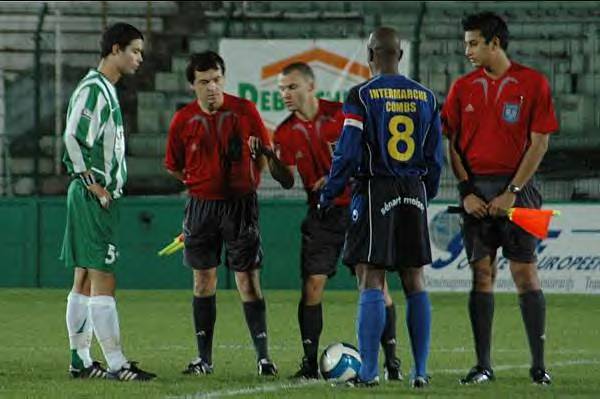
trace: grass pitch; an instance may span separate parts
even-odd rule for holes
[[[195,355],[195,345],[191,317],[191,291],[139,290],[119,291],[117,297],[124,352],[128,358],[140,361],[140,367],[158,373],[159,379],[149,383],[122,383],[111,381],[75,381],[68,377],[69,350],[64,318],[67,290],[33,289],[0,289],[0,398],[24,397],[37,398],[219,398],[224,397],[289,398],[440,397],[446,398],[467,397],[600,397],[600,296],[547,295],[547,328],[546,359],[555,383],[550,387],[533,386],[528,378],[529,354],[516,294],[496,294],[496,309],[493,334],[493,361],[497,379],[492,385],[462,387],[456,382],[474,363],[473,346],[466,306],[468,294],[431,294],[433,319],[431,352],[429,363],[432,385],[424,391],[409,390],[407,381],[399,383],[383,383],[377,388],[366,390],[331,386],[325,382],[299,383],[287,379],[297,370],[301,352],[296,313],[299,292],[292,291],[266,291],[271,354],[281,373],[277,380],[257,377],[254,352],[236,291],[220,291],[217,295],[218,308],[213,357],[215,372],[212,376],[187,377],[180,372]],[[324,329],[320,347],[336,341],[356,342],[354,325],[357,293],[352,291],[327,291],[324,303]],[[404,374],[408,374],[412,362],[404,319],[404,301],[400,292],[392,293],[396,302],[398,318],[398,354],[402,361]],[[93,349],[94,358],[104,361],[95,339]]]

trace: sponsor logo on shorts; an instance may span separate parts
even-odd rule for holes
[[[404,197],[400,196],[395,198],[388,202],[385,202],[383,206],[380,211],[384,217],[390,210],[400,205],[406,205],[413,206],[417,208],[422,212],[425,208],[424,204],[420,200],[419,198],[415,197]]]

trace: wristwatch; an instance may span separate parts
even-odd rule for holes
[[[509,184],[508,189],[509,192],[515,194],[517,194],[521,192],[522,188],[518,186],[513,184]]]

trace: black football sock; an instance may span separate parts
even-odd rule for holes
[[[475,344],[478,366],[491,370],[491,339],[492,325],[494,310],[494,300],[493,293],[488,293],[471,291],[468,304],[469,312]]]
[[[321,303],[314,305],[305,305],[300,301],[298,310],[299,318],[299,323],[301,332],[301,336],[304,352],[311,366],[315,367],[317,363],[319,340],[323,326],[322,311],[322,307]]]
[[[212,347],[213,335],[216,318],[216,294],[208,297],[193,297],[193,316],[199,357],[211,365],[212,362]]]
[[[268,345],[267,338],[266,315],[266,308],[264,298],[259,300],[250,302],[244,302],[243,307],[246,320],[256,351],[258,359],[268,358]]]
[[[519,300],[521,311],[527,334],[532,358],[532,368],[538,368],[545,369],[544,358],[545,324],[545,314],[546,310],[545,303],[545,298],[541,290],[531,291],[519,295]]]
[[[386,320],[383,333],[381,339],[381,344],[385,357],[386,364],[392,362],[396,357],[396,313],[394,304],[385,307]]]

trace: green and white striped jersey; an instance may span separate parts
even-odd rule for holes
[[[123,119],[115,88],[110,81],[98,71],[92,69],[79,83],[71,97],[68,108],[65,132],[63,136],[66,150],[63,159],[69,173],[76,174],[91,170],[97,182],[104,186],[116,200],[122,195],[122,189],[127,179],[127,170],[125,158],[125,145]]]

